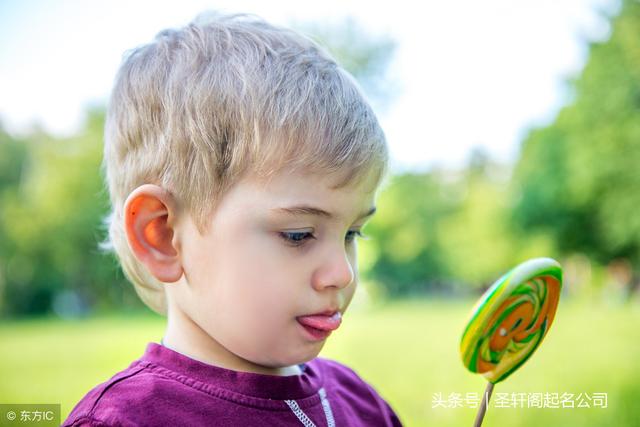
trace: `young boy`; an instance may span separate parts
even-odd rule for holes
[[[152,43],[133,50],[120,68],[109,105],[105,133],[105,169],[113,210],[108,219],[110,242],[141,299],[153,310],[167,316],[166,332],[160,343],[149,343],[143,356],[106,382],[95,387],[77,404],[63,425],[72,426],[186,425],[191,426],[395,426],[401,423],[388,404],[352,370],[336,362],[317,357],[330,333],[338,328],[358,283],[356,236],[374,212],[376,192],[387,171],[388,156],[385,138],[373,113],[353,79],[313,42],[291,31],[274,27],[255,17],[207,15],[181,29],[161,31]]]

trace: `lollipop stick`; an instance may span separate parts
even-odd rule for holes
[[[475,420],[474,427],[480,427],[482,423],[489,401],[493,390],[494,384],[490,382],[488,382],[487,386],[483,395],[482,403],[480,407]]]

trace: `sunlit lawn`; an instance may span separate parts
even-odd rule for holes
[[[396,302],[389,305],[355,309],[346,316],[343,326],[328,342],[322,354],[348,364],[373,385],[389,401],[407,426],[472,426],[476,411],[463,401],[463,408],[432,408],[434,394],[440,393],[447,402],[452,393],[459,393],[464,399],[468,393],[482,393],[486,384],[483,378],[467,372],[460,363],[458,342],[472,302],[433,301]],[[638,305],[594,306],[561,301],[554,325],[538,351],[519,371],[495,388],[494,398],[500,393],[588,393],[607,392],[608,408],[520,409],[490,407],[483,426],[640,426],[640,309]],[[144,351],[147,342],[160,340],[163,330],[163,318],[151,315],[111,315],[76,321],[44,319],[6,322],[0,326],[0,403],[61,403],[63,420],[82,396],[91,388],[127,366]]]

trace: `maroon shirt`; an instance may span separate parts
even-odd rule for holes
[[[302,375],[280,376],[233,371],[197,361],[153,341],[148,346],[143,356],[105,382],[92,389],[75,407],[63,424],[67,426],[294,426],[401,426],[399,419],[388,404],[352,370],[337,362],[317,357],[303,366]]]

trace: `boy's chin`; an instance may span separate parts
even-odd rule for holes
[[[296,367],[298,365],[306,363],[317,357],[320,352],[321,347],[314,351],[308,351],[303,354],[290,355],[281,357],[274,358],[269,360],[263,360],[262,363],[258,362],[256,363],[262,366],[271,369],[280,369]]]

